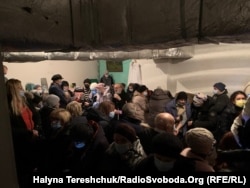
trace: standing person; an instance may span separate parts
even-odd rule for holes
[[[64,79],[61,83],[61,87],[63,90],[65,94],[65,95],[69,101],[69,102],[73,100],[74,100],[75,95],[73,91],[71,91],[69,86],[69,82],[65,80]]]
[[[82,104],[83,109],[86,109],[92,106],[93,102],[90,97],[91,89],[90,90],[91,80],[87,78],[87,80],[86,78],[83,82],[84,86],[83,89],[83,93],[81,97],[81,100],[80,100]]]
[[[222,113],[220,118],[221,118],[224,120],[220,122],[220,126],[218,127],[217,128],[217,135],[220,135],[221,137],[220,141],[221,141],[225,134],[232,134],[230,131],[230,129],[232,125],[234,122],[235,118],[240,115],[247,101],[247,94],[240,90],[237,90],[230,95],[230,104],[229,102],[226,108]]]
[[[226,120],[225,116],[222,116],[223,113],[226,109],[227,111],[228,104],[230,104],[230,100],[229,98],[227,89],[225,84],[221,82],[218,82],[213,85],[213,91],[214,95],[212,97],[212,102],[211,106],[209,110],[217,116],[217,122],[216,129],[217,129],[214,133],[216,139],[219,144],[219,142],[222,136],[220,132],[222,131],[218,131],[223,124],[224,120],[225,122]]]
[[[115,119],[119,120],[122,115],[121,111],[123,107],[127,102],[127,100],[128,98],[124,88],[121,83],[118,83],[114,84],[114,93],[112,97],[113,97],[112,100],[115,105],[116,112]]]
[[[146,157],[146,153],[144,151],[139,139],[136,134],[134,128],[130,126],[125,123],[121,123],[115,128],[113,136],[114,140],[109,146],[106,151],[105,155],[102,159],[101,171],[105,173],[109,172],[113,173],[116,172],[132,172],[134,171],[136,166],[140,161]]]
[[[142,173],[147,172],[151,173],[168,172],[172,172],[173,170],[174,164],[176,160],[180,157],[180,153],[183,149],[183,144],[180,139],[171,133],[166,132],[162,132],[154,136],[152,140],[152,153],[150,154],[145,158],[139,162],[135,169],[136,172],[140,172]]]
[[[196,128],[193,128],[187,131],[184,138],[185,138],[185,142],[186,148],[184,148],[180,154],[181,155],[176,161],[174,167],[175,172],[215,172],[214,166],[213,162],[217,156],[215,144],[216,144],[216,141],[213,135],[210,131],[205,128],[201,128],[200,127]]]
[[[165,110],[167,112],[174,116],[175,119],[177,123],[176,129],[178,132],[178,136],[180,136],[180,138],[183,138],[184,134],[186,133],[189,121],[189,119],[191,116],[191,106],[189,102],[187,101],[188,97],[186,92],[182,91],[175,96],[177,97],[173,99],[168,103],[167,104]]]
[[[9,79],[6,77],[6,75],[8,71],[8,67],[5,65],[3,65],[3,69],[5,82]]]
[[[163,90],[162,88],[158,87],[152,92],[152,93],[150,97],[149,104],[149,112],[147,116],[147,121],[150,126],[154,127],[154,118],[155,118],[157,114],[164,112],[165,112],[165,107],[167,104],[169,102],[174,98],[169,90]]]
[[[62,88],[61,89],[61,85],[63,77],[59,74],[54,74],[56,75],[53,75],[51,79],[52,81],[52,82],[49,88],[49,94],[53,94],[58,96],[60,99],[60,107],[62,108],[66,108],[66,106],[68,102],[68,101]]]
[[[144,114],[148,113],[149,109],[148,104],[148,88],[144,85],[140,85],[135,91],[132,99],[132,103],[134,103],[137,107],[137,116],[139,120],[143,123],[147,123],[145,117],[146,115]]]
[[[139,88],[140,85],[137,83],[129,83],[126,91],[127,95],[128,99],[127,97],[127,102],[132,102],[133,95],[135,90],[138,88]]]
[[[37,131],[36,127],[38,123],[36,118],[33,116],[36,114],[36,110],[32,104],[27,100],[24,94],[25,93],[20,80],[16,79],[9,79],[6,83],[6,87],[8,102],[10,119],[10,123],[12,131],[13,142],[16,164],[18,178],[20,185],[25,184],[28,177],[33,171],[36,167],[36,163],[35,163],[37,148],[35,144],[39,136],[39,132]]]
[[[111,88],[115,82],[114,81],[113,77],[109,74],[108,70],[107,69],[102,77],[101,76],[100,83],[104,83],[104,86],[109,86]]]

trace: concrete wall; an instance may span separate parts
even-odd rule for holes
[[[51,77],[55,74],[61,74],[65,80],[67,80],[70,84],[75,82],[77,86],[82,86],[84,78],[97,79],[98,75],[98,61],[71,61],[45,60],[47,61],[35,62],[15,63],[11,63],[3,62],[8,68],[7,78],[14,78],[18,79],[22,81],[23,87],[28,83],[41,84],[41,78],[46,78],[48,85],[51,83]]]
[[[199,92],[203,92],[210,95],[212,94],[213,84],[217,82],[222,82],[226,84],[229,94],[236,90],[243,90],[244,88],[250,80],[250,44],[235,44],[231,45],[227,44],[221,44],[219,45],[205,45],[195,46],[195,52],[194,57],[186,60],[178,59],[170,59],[166,60],[162,59],[158,60],[137,60],[141,65],[143,83],[147,85],[151,89],[161,86],[162,88],[171,90],[173,94],[182,90],[193,93]]]
[[[174,94],[179,91],[184,90],[191,93],[202,92],[209,94],[212,94],[212,87],[215,82],[223,82],[226,84],[229,94],[238,89],[243,90],[245,86],[250,80],[250,61],[250,44],[210,44],[206,45],[203,45],[195,46],[194,56],[189,59],[174,58],[170,59],[140,59],[136,61],[141,65],[142,79],[142,83],[146,85],[152,90],[159,86],[165,89],[169,89]],[[24,86],[29,82],[40,83],[40,78],[46,77],[49,85],[52,74],[60,73],[69,83],[75,83],[80,86],[85,78],[99,79],[102,74],[106,70],[105,61],[54,61],[43,61],[36,63],[31,62],[23,63],[10,63],[4,62],[3,64],[7,65],[9,69],[7,76],[9,78],[17,78],[21,80]],[[127,79],[129,71],[129,64],[132,60],[123,60],[123,72],[111,72],[117,82],[122,82],[127,83]]]

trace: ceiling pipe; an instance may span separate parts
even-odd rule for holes
[[[88,60],[115,60],[138,59],[161,59],[165,58],[172,59],[170,58],[177,59],[185,59],[192,58],[194,54],[194,46],[186,46],[184,47],[176,48],[162,49],[158,49],[150,50],[152,49],[145,50],[141,50],[128,52],[122,51],[104,52],[100,51],[84,52],[66,52],[68,53],[60,52],[3,52],[4,62],[37,62],[47,60],[70,60],[68,61],[81,60],[85,61]]]

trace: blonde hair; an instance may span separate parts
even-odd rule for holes
[[[59,120],[63,126],[64,125],[65,125],[69,123],[71,119],[71,115],[69,111],[63,108],[56,108],[58,109],[54,109],[51,113],[50,115],[50,119],[51,121],[55,120]]]
[[[23,108],[27,106],[25,98],[20,95],[20,90],[24,90],[22,86],[21,81],[17,79],[10,79],[6,81],[6,88],[8,99],[9,101],[10,99],[10,105],[11,109],[15,115],[20,115]]]
[[[75,117],[80,116],[84,113],[83,112],[82,108],[81,103],[80,103],[76,101],[71,101],[71,102],[67,104],[66,109],[70,112],[72,117]]]

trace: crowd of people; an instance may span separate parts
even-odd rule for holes
[[[225,84],[219,81],[210,87],[214,94],[209,96],[201,92],[197,93],[188,93],[182,90],[173,96],[171,92],[158,87],[151,90],[145,85],[134,83],[116,83],[108,73],[97,83],[87,78],[83,80],[83,87],[71,89],[68,82],[59,74],[52,75],[48,93],[43,93],[40,87],[36,85],[29,91],[23,88],[21,80],[12,78],[6,80],[6,85],[16,164],[19,181],[24,184],[28,175],[38,172],[48,173],[64,173],[69,172],[82,174],[122,172],[142,174],[181,172],[234,172],[249,171],[249,163],[250,131],[250,99],[244,91],[235,91],[229,96]]]

